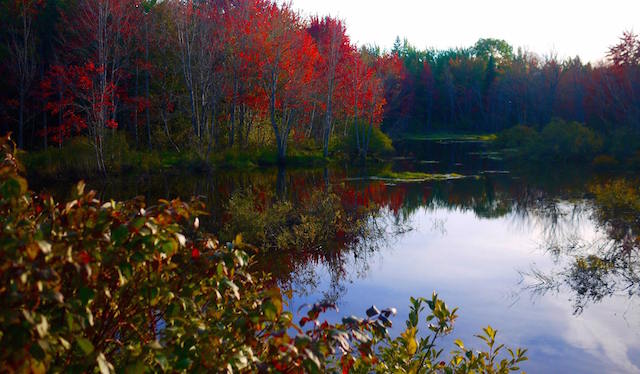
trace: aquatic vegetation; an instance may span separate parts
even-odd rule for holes
[[[560,119],[554,119],[539,132],[532,128],[524,126],[516,126],[505,131],[498,136],[497,146],[508,150],[519,159],[531,159],[541,161],[547,160],[568,161],[591,161],[603,147],[603,140],[595,131],[578,122],[566,122]]]
[[[384,170],[368,179],[377,180],[381,180],[399,182],[414,182],[437,181],[465,178],[465,176],[456,173],[438,174],[426,173],[422,172],[406,171],[397,172],[389,170]]]
[[[486,134],[458,133],[436,132],[437,133],[417,134],[409,134],[403,135],[402,139],[405,140],[428,141],[451,142],[492,142],[499,138],[496,134]]]

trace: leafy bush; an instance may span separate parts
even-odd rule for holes
[[[539,159],[549,158],[563,160],[586,160],[590,159],[602,148],[603,142],[601,138],[592,130],[582,124],[575,122],[566,122],[556,119],[544,127],[541,133],[540,141],[533,152]]]
[[[374,126],[372,129],[369,144],[368,155],[382,157],[388,156],[393,154],[394,150],[391,139],[378,128]],[[358,156],[359,152],[355,126],[350,126],[346,137],[340,141],[339,146],[344,153],[352,157]],[[361,135],[363,130],[361,126],[360,131]],[[364,140],[360,139],[360,143]]]
[[[538,160],[583,161],[590,161],[602,149],[603,141],[595,132],[584,125],[576,122],[568,122],[558,119],[554,119],[542,129],[540,133],[528,127],[519,125],[505,131],[498,136],[497,145],[506,148],[515,148],[515,154],[520,157]]]
[[[618,179],[602,184],[597,184],[590,186],[590,190],[595,196],[599,215],[602,221],[618,223],[622,221],[626,222],[625,226],[636,225],[640,225],[639,212],[640,214],[640,189],[637,184],[631,182],[625,179]],[[629,230],[623,233],[628,234]]]
[[[499,147],[505,149],[529,149],[531,146],[539,141],[539,135],[537,131],[530,127],[522,125],[518,125],[505,130],[498,134],[495,144]]]
[[[265,250],[287,250],[293,248],[303,249],[331,247],[331,241],[336,232],[351,233],[355,232],[363,223],[351,218],[344,210],[339,198],[336,194],[320,190],[313,191],[307,199],[302,199],[295,205],[289,201],[276,199],[273,195],[262,192],[255,193],[251,190],[245,190],[235,194],[230,198],[228,210],[233,213],[224,228],[224,237],[232,237],[236,234],[242,234],[243,238],[251,243],[255,243]]]
[[[15,147],[5,138],[1,138],[0,175],[0,297],[3,301],[0,310],[0,372],[194,372],[323,372],[327,371],[382,372],[494,372],[507,373],[526,359],[524,350],[510,351],[506,359],[497,359],[503,348],[495,345],[495,331],[488,326],[480,338],[488,344],[489,351],[477,352],[457,341],[449,363],[439,360],[441,350],[436,348],[436,340],[452,331],[457,315],[434,294],[431,299],[413,299],[407,329],[394,340],[387,333],[395,310],[370,308],[365,319],[350,317],[335,325],[320,320],[320,315],[333,305],[317,304],[309,307],[305,316],[296,324],[292,313],[285,310],[281,290],[270,285],[269,275],[251,272],[252,257],[245,251],[256,251],[239,240],[221,246],[212,235],[199,231],[199,216],[204,215],[202,203],[160,200],[157,205],[149,206],[141,198],[125,202],[101,202],[94,192],[84,192],[84,183],[79,183],[71,201],[57,204],[51,197],[29,192],[22,168],[14,157]],[[426,319],[431,334],[420,339],[418,333],[419,315],[427,304],[430,311]]]
[[[617,160],[629,167],[636,169],[640,168],[640,131],[629,128],[619,128],[606,139],[605,145],[608,153],[609,153]]]

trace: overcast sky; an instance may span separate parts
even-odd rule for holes
[[[433,47],[440,48],[472,46],[479,37],[490,37],[504,39],[516,48],[520,46],[542,55],[554,52],[561,58],[579,55],[583,60],[595,62],[603,58],[609,46],[615,43],[624,30],[640,31],[640,0],[526,0],[436,0],[292,0],[294,9],[299,9],[305,14],[329,14],[345,20],[350,38],[358,44],[376,44],[387,49],[391,47],[396,36],[405,37],[418,48]]]

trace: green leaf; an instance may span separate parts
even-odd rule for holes
[[[135,230],[140,230],[144,225],[146,222],[146,218],[144,217],[139,217],[135,219],[134,219],[132,223],[133,228],[137,229]]]
[[[83,337],[77,337],[76,342],[79,347],[84,354],[87,355],[91,354],[94,350],[94,347],[92,343],[87,339]]]
[[[89,288],[82,286],[78,291],[78,296],[83,305],[87,305],[89,301],[89,300],[93,299],[93,298],[95,294],[93,290]]]
[[[125,238],[128,236],[129,232],[128,228],[124,225],[121,225],[112,231],[112,235],[111,236],[114,243],[114,245],[118,245],[124,242]]]
[[[39,361],[43,361],[45,357],[45,353],[41,346],[38,344],[32,344],[29,350],[33,357],[34,358]]]
[[[277,318],[277,307],[270,301],[265,301],[262,306],[265,316],[267,320],[271,321],[275,321]]]

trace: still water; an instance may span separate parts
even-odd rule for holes
[[[454,333],[441,342],[446,352],[457,337],[467,345],[481,348],[480,341],[472,336],[488,324],[497,329],[499,341],[509,346],[527,348],[529,360],[520,367],[530,373],[565,373],[640,372],[640,303],[636,295],[640,290],[640,267],[637,212],[630,212],[630,220],[617,220],[603,214],[589,186],[623,178],[634,181],[634,175],[611,175],[580,168],[547,165],[524,168],[508,165],[481,143],[420,142],[397,145],[403,154],[390,165],[374,165],[365,170],[346,165],[317,170],[268,169],[242,173],[219,172],[209,175],[157,175],[87,184],[107,198],[128,198],[142,194],[148,198],[202,196],[212,211],[205,224],[211,231],[224,233],[237,227],[229,225],[233,196],[249,196],[249,220],[276,202],[307,207],[303,209],[304,221],[321,211],[312,196],[333,194],[341,211],[327,221],[313,237],[324,238],[258,254],[258,267],[272,272],[282,288],[294,290],[288,307],[295,312],[306,303],[333,301],[340,309],[325,316],[332,321],[348,315],[362,315],[370,305],[398,308],[393,332],[398,333],[404,325],[410,296],[430,296],[435,290],[450,306],[460,307]],[[370,177],[385,168],[433,173],[456,173],[466,177],[461,179],[402,184]],[[53,192],[63,197],[69,185],[56,185]],[[296,222],[279,225],[279,233]],[[359,221],[358,230],[348,230]]]

